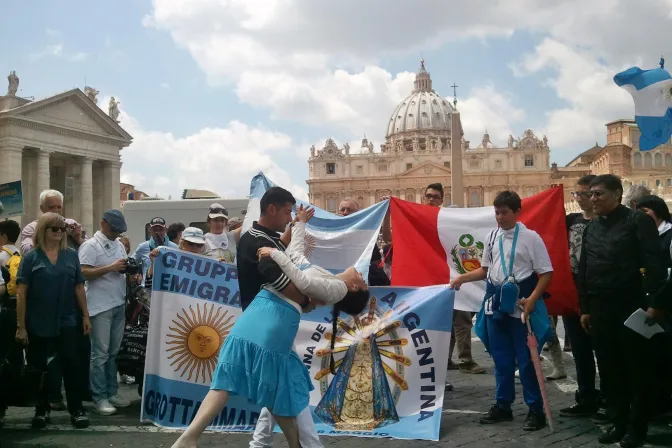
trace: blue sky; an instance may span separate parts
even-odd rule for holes
[[[0,36],[4,43],[0,74],[16,70],[21,80],[19,95],[40,98],[86,84],[100,90],[99,105],[106,110],[110,95],[121,100],[122,124],[136,139],[123,153],[122,179],[149,193],[176,196],[185,188],[208,188],[227,196],[245,195],[251,175],[260,169],[299,194],[305,194],[309,146],[331,136],[340,142],[355,142],[365,134],[378,145],[383,142],[387,116],[408,92],[422,56],[438,93],[452,98],[452,83],[458,83],[458,104],[467,136],[476,145],[487,127],[493,142],[504,145],[510,133],[518,137],[529,127],[540,137],[547,133],[553,161],[564,164],[584,149],[605,141],[605,122],[633,114],[630,97],[612,84],[611,76],[629,65],[656,66],[667,33],[672,7],[669,0],[651,0],[641,10],[624,15],[625,0],[536,2],[532,0],[485,1],[419,1],[385,0],[327,2],[318,0],[120,0],[116,2],[90,2],[71,0],[53,2],[27,1],[4,4],[2,12],[16,20],[4,21]],[[637,32],[639,22],[649,30],[646,37]]]

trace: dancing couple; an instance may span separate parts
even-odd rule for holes
[[[307,432],[296,420],[307,421],[299,415],[309,415],[309,394],[313,387],[308,370],[293,349],[302,312],[309,312],[317,306],[332,305],[335,319],[341,311],[355,316],[364,310],[369,298],[368,288],[361,274],[351,267],[341,274],[334,275],[319,267],[310,264],[303,254],[305,247],[305,225],[314,213],[314,209],[298,207],[292,227],[291,239],[286,251],[279,235],[292,220],[291,213],[295,201],[290,192],[278,187],[272,187],[265,194],[260,203],[261,217],[246,234],[241,237],[237,257],[243,314],[239,317],[220,350],[218,362],[209,391],[193,421],[175,443],[172,448],[195,447],[199,437],[223,409],[230,395],[246,396],[250,402],[264,407],[260,421],[267,409],[273,418],[264,417],[269,431],[275,419],[286,436],[290,448],[301,448],[300,431]],[[318,436],[310,434],[301,434],[301,440]]]

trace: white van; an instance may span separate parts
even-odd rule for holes
[[[210,206],[215,203],[221,204],[229,212],[229,218],[238,217],[244,219],[249,199],[245,198],[235,199],[212,198],[208,199],[172,200],[154,200],[148,199],[133,201],[127,201],[121,206],[127,225],[128,230],[125,234],[129,237],[131,244],[131,254],[139,244],[149,239],[149,221],[155,217],[163,217],[168,225],[180,222],[187,227],[191,226],[200,228],[207,233],[207,213]]]

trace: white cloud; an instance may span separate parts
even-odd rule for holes
[[[167,199],[169,195],[177,199],[185,188],[208,189],[226,197],[246,197],[249,193],[249,181],[261,170],[276,183],[288,189],[301,199],[307,200],[307,192],[304,187],[293,183],[288,173],[274,162],[272,156],[281,151],[293,151],[293,141],[288,135],[272,131],[260,126],[252,126],[233,120],[224,128],[205,128],[187,137],[177,137],[169,132],[161,132],[144,129],[136,119],[120,108],[120,123],[134,138],[133,144],[122,150],[122,182],[133,184],[138,189],[152,196],[156,194]],[[110,97],[106,96],[98,104],[102,107],[108,104]]]
[[[50,28],[46,28],[45,31],[46,34],[51,37],[59,37],[62,35],[60,31]]]
[[[64,46],[61,42],[60,44],[48,45],[43,49],[37,52],[35,52],[29,55],[29,60],[34,63],[38,61],[47,57],[60,58],[65,58],[70,61],[75,62],[80,62],[86,60],[88,56],[85,52],[78,52],[70,54],[64,51]]]
[[[507,137],[514,133],[511,128],[511,124],[521,123],[526,118],[523,110],[514,106],[515,99],[509,93],[498,91],[492,83],[484,86],[473,90],[466,100],[458,102],[458,107],[466,139],[471,141],[470,147],[474,148],[480,143],[483,133],[487,130],[495,146],[505,146]]]
[[[69,60],[76,62],[87,60],[88,56],[86,53],[82,52],[78,52],[68,57]]]
[[[63,52],[63,44],[58,44],[54,45],[50,45],[46,47],[40,51],[32,53],[29,58],[32,62],[36,62],[43,58],[51,56],[52,57],[60,57]]]
[[[575,154],[562,149],[588,145],[598,141],[604,141],[605,133],[604,124],[618,118],[632,117],[634,109],[632,99],[629,94],[615,85],[612,76],[626,66],[615,66],[600,62],[587,50],[578,50],[550,38],[545,38],[535,49],[534,53],[525,55],[518,64],[514,66],[515,72],[520,76],[537,73],[543,70],[550,70],[552,74],[546,81],[547,85],[554,90],[558,97],[566,102],[567,106],[548,112],[547,133],[553,148],[558,146],[561,160],[570,159]]]
[[[412,75],[406,73],[392,74],[378,66],[381,59],[439,48],[447,42],[472,39],[505,38],[520,30],[541,40],[536,49],[515,65],[519,75],[549,73],[545,83],[567,104],[548,113],[545,128],[554,151],[558,150],[562,159],[570,158],[570,153],[604,139],[604,124],[612,119],[633,115],[629,98],[612,86],[611,77],[624,66],[638,64],[655,66],[669,39],[672,4],[671,0],[648,0],[634,7],[627,0],[559,0],[551,3],[534,0],[509,0],[500,3],[487,0],[457,1],[417,0],[413,2],[396,2],[392,9],[388,0],[317,2],[313,0],[193,0],[187,8],[181,0],[153,0],[153,10],[142,22],[147,26],[167,31],[178,45],[189,52],[213,86],[233,86],[241,100],[257,107],[269,109],[273,117],[348,130],[350,139],[366,132],[375,138],[382,138],[387,115],[396,102],[408,92]],[[499,91],[506,86],[496,85],[487,90],[474,91],[470,97],[461,101],[462,119],[469,138],[479,138],[486,126],[494,138],[501,138],[525,118],[523,112],[510,95]]]

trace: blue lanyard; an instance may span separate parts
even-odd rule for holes
[[[507,273],[506,263],[504,255],[503,242],[503,232],[500,236],[499,241],[500,259],[505,279],[506,279],[510,276],[513,276],[513,267],[515,258],[515,254],[519,229],[519,224],[517,223],[515,227],[514,235],[513,240],[510,257],[509,268]]]

